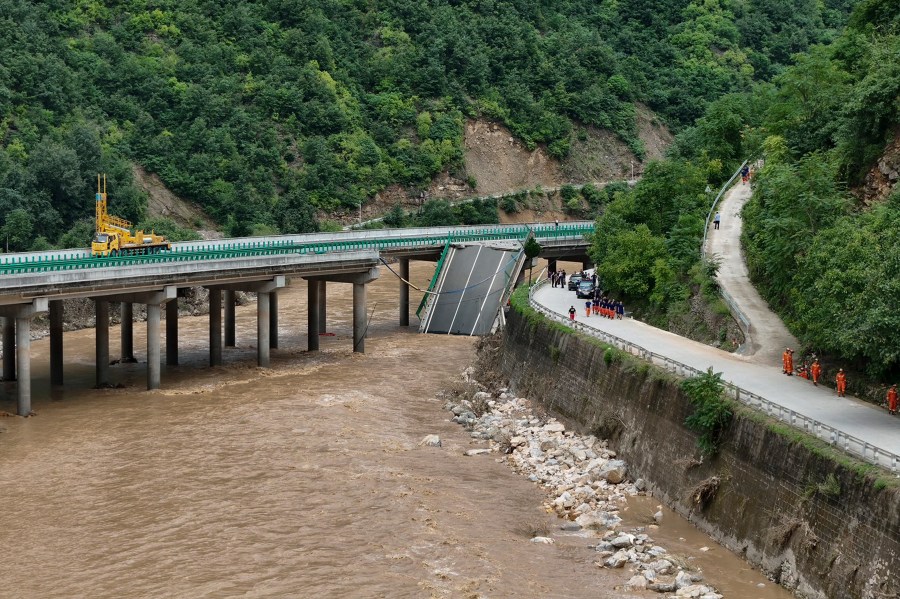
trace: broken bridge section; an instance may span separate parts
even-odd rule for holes
[[[503,318],[502,309],[509,297],[522,270],[525,259],[521,244],[517,242],[495,242],[471,244],[449,244],[439,263],[438,270],[420,311],[420,332],[466,335],[486,335],[497,329]]]

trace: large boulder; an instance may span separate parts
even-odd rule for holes
[[[621,483],[625,478],[627,474],[627,467],[624,461],[620,460],[609,460],[600,470],[598,475],[610,483],[615,484]]]
[[[441,440],[439,436],[435,434],[431,434],[426,436],[419,442],[419,446],[440,447],[442,446]]]

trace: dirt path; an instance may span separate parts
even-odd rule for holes
[[[763,364],[779,364],[781,355],[785,347],[797,348],[799,342],[787,329],[784,324],[761,297],[749,279],[749,274],[741,248],[740,238],[742,230],[741,210],[751,196],[750,185],[736,184],[724,197],[720,204],[721,222],[719,230],[714,230],[711,222],[706,251],[708,256],[717,256],[721,258],[718,280],[721,286],[735,301],[750,323],[746,355],[750,361]]]

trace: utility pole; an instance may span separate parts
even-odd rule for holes
[[[358,205],[359,209],[359,223],[361,226],[362,222],[362,201],[360,201]]]

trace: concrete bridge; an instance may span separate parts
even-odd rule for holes
[[[235,346],[235,291],[257,293],[257,360],[260,367],[269,367],[270,349],[278,348],[278,293],[294,276],[308,280],[308,351],[319,350],[319,333],[325,331],[327,283],[353,284],[353,351],[364,352],[366,321],[366,285],[379,277],[379,264],[388,259],[398,262],[397,274],[408,281],[410,260],[437,261],[450,244],[526,240],[530,234],[543,246],[542,256],[587,262],[587,236],[595,229],[592,221],[579,222],[358,231],[175,243],[170,252],[144,256],[92,257],[89,250],[68,250],[0,255],[0,315],[3,319],[3,380],[17,380],[17,414],[28,415],[31,411],[30,336],[31,320],[35,314],[49,311],[51,385],[63,386],[63,299],[90,297],[96,304],[96,385],[109,384],[109,302],[121,303],[121,360],[133,361],[133,303],[147,305],[147,388],[158,389],[161,377],[161,305],[166,309],[165,353],[167,365],[178,365],[178,315],[176,297],[186,288],[202,286],[209,290],[209,353],[211,366],[222,365],[223,346]],[[399,287],[399,326],[409,326],[409,286],[401,280]]]

